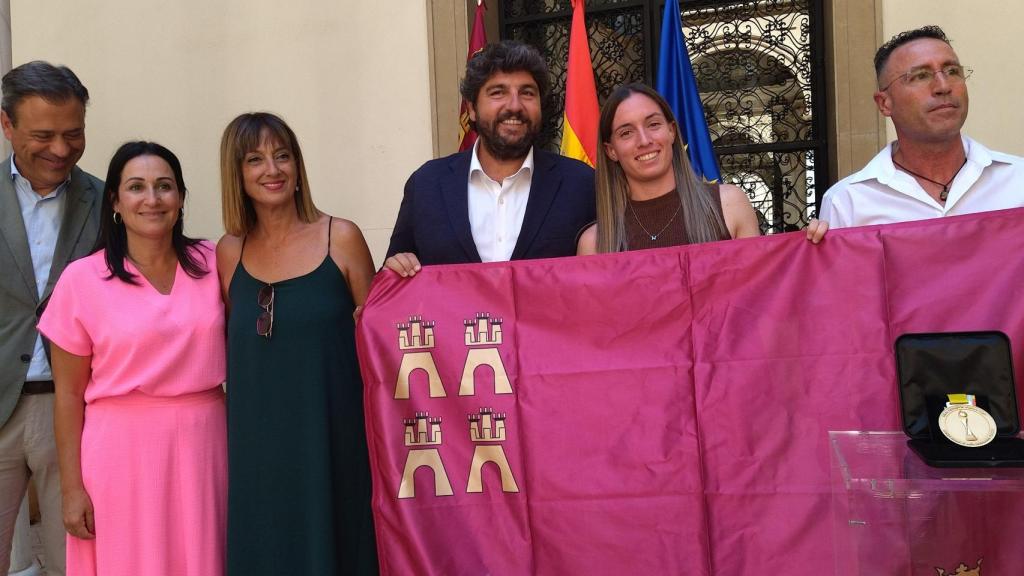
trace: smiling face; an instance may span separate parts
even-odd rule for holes
[[[510,72],[496,72],[482,85],[475,103],[469,104],[469,116],[474,121],[482,145],[495,157],[501,160],[508,160],[525,158],[533,144],[541,128],[541,105],[540,90],[532,75],[525,71]]]
[[[39,96],[27,96],[15,106],[13,119],[4,112],[0,113],[0,124],[14,151],[15,163],[20,174],[30,182],[34,190],[41,195],[48,194],[65,181],[85,150],[85,109],[82,103],[75,98],[70,98],[60,103],[51,103]]]
[[[875,100],[881,113],[891,118],[900,142],[942,143],[957,139],[967,116],[969,99],[966,84],[961,80],[952,80],[944,74],[936,74],[932,80],[918,85],[908,85],[899,77],[908,72],[921,69],[937,71],[948,65],[959,64],[957,56],[949,44],[934,38],[923,38],[909,42],[892,52],[879,79],[879,85],[889,87],[875,93]]]
[[[256,149],[248,151],[243,155],[241,168],[244,191],[254,204],[276,205],[287,202],[292,203],[296,194],[297,176],[297,167],[293,153],[288,147],[273,138],[265,131],[261,137],[260,144]]]
[[[170,239],[175,225],[178,221],[183,204],[183,197],[171,167],[164,159],[153,155],[142,155],[132,159],[125,164],[117,190],[117,196],[113,203],[113,210],[122,217],[130,243],[135,238]]]
[[[652,98],[640,93],[634,93],[620,103],[614,114],[610,137],[604,143],[604,150],[608,159],[620,165],[629,185],[631,196],[637,198],[638,193],[648,197],[664,193],[674,188],[675,178],[672,166],[673,146],[676,136],[676,126],[667,119],[663,110]]]

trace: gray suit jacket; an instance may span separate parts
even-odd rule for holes
[[[18,401],[35,344],[37,322],[57,280],[68,262],[88,254],[94,245],[99,229],[99,214],[103,190],[103,182],[76,167],[72,171],[68,189],[63,220],[60,228],[49,278],[42,300],[38,296],[27,235],[13,183],[9,158],[0,164],[0,426],[6,423]]]

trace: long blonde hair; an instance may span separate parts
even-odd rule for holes
[[[256,214],[251,200],[245,192],[241,164],[245,155],[259,147],[266,136],[291,150],[297,169],[297,190],[294,195],[297,214],[302,221],[308,223],[315,222],[320,214],[312,200],[302,154],[296,135],[280,117],[266,112],[240,114],[228,124],[222,136],[220,152],[223,226],[228,234],[239,236],[249,233],[256,225]]]
[[[641,83],[632,83],[618,87],[607,99],[601,113],[599,125],[599,134],[602,147],[611,140],[615,114],[620,104],[634,94],[644,95],[657,103],[666,119],[675,131],[672,162],[677,192],[680,198],[682,219],[684,223],[688,244],[715,241],[730,237],[720,206],[694,172],[687,157],[676,120],[669,105],[656,91]],[[609,158],[602,149],[597,155],[596,178],[597,252],[618,252],[629,250],[625,228],[625,213],[629,199],[629,187],[621,165]]]

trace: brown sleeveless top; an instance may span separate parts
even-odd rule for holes
[[[682,215],[680,198],[676,191],[672,191],[652,199],[639,201],[628,200],[624,216],[624,225],[627,238],[628,250],[635,250],[683,245],[688,243],[685,224]],[[718,214],[722,214],[719,184],[705,184],[704,190],[711,195],[718,208]],[[723,240],[730,237],[726,234]],[[726,228],[723,219],[722,226]]]

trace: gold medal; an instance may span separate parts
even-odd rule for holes
[[[973,395],[961,394],[947,394],[949,401],[939,417],[939,427],[945,437],[956,444],[967,447],[980,447],[989,443],[996,437],[997,429],[994,419],[983,409],[977,406]]]

